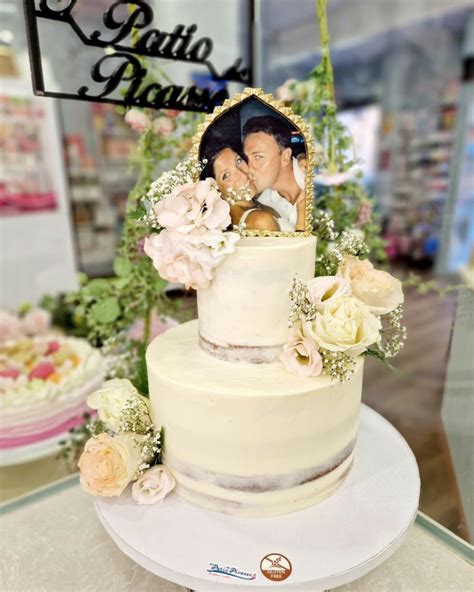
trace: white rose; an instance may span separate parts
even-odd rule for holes
[[[368,306],[369,310],[376,315],[384,315],[394,310],[404,301],[404,297],[401,282],[385,271],[375,269],[370,261],[366,260],[360,260],[353,256],[346,255],[338,271],[338,275],[351,283],[352,295]]]
[[[147,470],[144,474],[139,477],[132,487],[132,495],[135,501],[143,505],[150,505],[158,502],[162,502],[168,493],[174,489],[176,483],[175,480],[163,465],[156,465]]]
[[[319,308],[323,307],[330,302],[337,298],[345,296],[351,295],[351,289],[349,281],[337,276],[320,276],[307,283],[309,301],[314,305]]]
[[[97,390],[90,395],[87,400],[88,406],[98,411],[99,419],[104,422],[108,429],[117,432],[119,429],[122,411],[126,403],[129,399],[138,398],[146,405],[145,409],[148,411],[148,415],[142,413],[141,417],[143,421],[150,423],[149,416],[149,405],[148,400],[140,396],[131,382],[127,379],[112,379],[104,383],[101,389]]]
[[[382,326],[379,318],[373,315],[365,305],[355,298],[349,296],[337,299],[329,303],[318,313],[313,321],[306,322],[304,326],[304,332],[313,338],[320,347],[329,351],[342,352],[352,356],[360,355],[371,345],[379,341]]]

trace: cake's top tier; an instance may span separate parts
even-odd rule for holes
[[[314,278],[316,247],[316,237],[246,237],[237,242],[235,251],[227,257],[217,269],[210,287],[197,291],[200,342],[203,349],[216,356],[231,361],[243,361],[256,363],[271,362],[279,355],[288,335],[288,320],[290,308],[289,290],[295,273],[303,282]]]

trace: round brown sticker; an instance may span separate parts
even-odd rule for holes
[[[267,578],[273,581],[282,581],[288,578],[292,572],[292,565],[289,559],[283,555],[278,553],[272,553],[265,556],[260,563],[260,568],[263,575]]]

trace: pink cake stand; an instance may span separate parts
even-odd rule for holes
[[[135,562],[156,575],[194,590],[204,592],[235,590],[266,591],[275,588],[291,591],[307,590],[313,592],[330,589],[358,579],[379,565],[397,550],[416,516],[420,489],[419,473],[414,456],[404,439],[391,424],[370,408],[362,406],[356,455],[354,465],[344,484],[333,496],[310,508],[289,515],[261,519],[236,517],[204,510],[189,504],[172,494],[159,506],[138,506],[128,493],[117,499],[96,499],[96,510],[103,526],[119,548]],[[273,578],[269,580],[260,567]]]

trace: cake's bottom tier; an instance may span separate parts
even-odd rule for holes
[[[187,501],[208,509],[225,513],[253,517],[262,517],[290,513],[313,505],[331,495],[345,479],[352,465],[354,454],[354,448],[351,443],[351,450],[347,455],[346,450],[330,464],[284,475],[258,475],[245,479],[230,475],[217,475],[202,471],[186,471],[186,467],[166,461],[177,482],[176,492]]]
[[[267,516],[289,513],[312,505],[332,494],[342,482],[352,464],[357,433],[362,384],[363,362],[358,360],[353,378],[345,383],[333,383],[326,377],[302,378],[288,373],[280,362],[263,365],[233,364],[210,356],[201,350],[198,343],[197,323],[192,321],[169,331],[155,339],[148,349],[147,358],[151,404],[155,423],[164,427],[165,463],[177,480],[176,492],[191,502],[212,510],[244,516]]]

